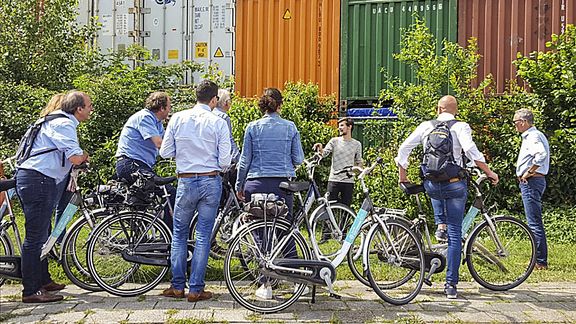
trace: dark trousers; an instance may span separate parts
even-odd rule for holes
[[[51,219],[57,197],[57,187],[54,179],[34,170],[19,169],[16,174],[17,191],[25,217],[25,236],[22,251],[22,272],[23,296],[29,296],[34,294],[41,289],[42,286],[52,281],[48,270],[48,259],[40,260],[41,250],[48,237],[50,228]]]
[[[137,180],[131,175],[137,171],[145,171],[150,172],[155,174],[151,167],[150,167],[145,163],[141,161],[129,158],[122,158],[117,161],[116,166],[116,173],[119,179],[125,180],[129,185],[133,184]],[[170,195],[169,200],[170,204],[173,209],[175,205],[176,193],[176,188],[169,184],[165,186],[167,190]],[[173,224],[172,217],[167,206],[164,211],[164,215],[163,220],[168,227],[172,230]],[[158,194],[163,194],[163,192],[159,191]]]
[[[537,263],[543,265],[547,265],[548,254],[546,234],[545,231],[542,218],[542,196],[547,185],[545,177],[529,177],[526,183],[521,183],[519,184],[528,225],[534,235],[536,243],[536,251]]]
[[[333,181],[329,181],[327,189],[329,193],[329,200],[335,200],[340,203],[350,206],[352,202],[354,187],[354,183],[339,182]]]

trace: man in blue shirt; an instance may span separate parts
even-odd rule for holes
[[[136,180],[132,177],[133,173],[139,170],[153,173],[153,167],[155,164],[164,134],[164,128],[162,121],[166,119],[171,111],[171,101],[167,93],[163,92],[154,92],[146,99],[144,108],[131,116],[124,125],[119,138],[118,147],[115,155],[117,159],[116,168],[117,177],[131,184]],[[168,227],[172,228],[172,218],[167,207],[164,214],[164,220]],[[170,194],[170,201],[172,206],[174,206],[175,195],[176,189],[168,184],[167,188]]]
[[[178,183],[174,215],[173,236],[170,261],[172,274],[171,286],[161,294],[167,297],[184,298],[188,249],[187,244],[192,216],[198,211],[198,221],[196,229],[196,243],[191,263],[191,273],[189,281],[189,293],[187,298],[190,303],[212,298],[212,293],[204,290],[205,286],[204,280],[211,242],[211,234],[214,224],[221,195],[222,185],[219,173],[230,165],[230,136],[226,122],[211,112],[216,106],[218,99],[218,86],[210,81],[203,81],[196,87],[197,103],[193,108],[176,113],[169,122],[164,140],[160,149],[160,155],[165,158],[175,157]]]
[[[546,236],[542,218],[542,196],[545,190],[547,184],[545,178],[549,170],[550,160],[550,151],[549,144],[545,135],[534,126],[534,117],[532,112],[527,109],[521,109],[515,112],[513,122],[517,131],[521,133],[522,142],[516,166],[516,174],[519,180],[519,186],[521,191],[523,203],[528,224],[535,237],[536,243],[536,264],[535,269],[540,270],[546,270],[548,266],[547,257],[548,253]]]
[[[92,111],[92,101],[84,92],[72,91],[65,96],[61,104],[61,110],[56,110],[52,114],[63,114],[66,118],[56,118],[44,123],[33,144],[30,157],[17,166],[16,179],[17,186],[16,190],[20,199],[25,218],[25,237],[22,250],[22,282],[23,286],[22,303],[42,303],[62,300],[64,296],[48,293],[63,289],[64,285],[53,282],[50,276],[47,259],[40,260],[41,250],[48,237],[52,214],[57,197],[57,185],[67,177],[73,165],[79,165],[88,160],[88,155],[80,148],[76,129],[79,123],[89,119]],[[47,153],[34,154],[43,151]]]

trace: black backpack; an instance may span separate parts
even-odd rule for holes
[[[421,168],[422,174],[424,178],[435,182],[442,182],[459,176],[462,169],[454,160],[453,151],[453,140],[450,131],[451,127],[459,121],[455,120],[445,121],[432,120],[433,130],[428,134]]]
[[[53,148],[37,152],[31,154],[32,149],[34,142],[44,123],[58,118],[69,118],[64,114],[49,114],[39,119],[33,124],[30,126],[20,141],[18,147],[15,157],[17,165],[20,165],[28,159],[28,158],[44,154],[58,150],[57,148]]]

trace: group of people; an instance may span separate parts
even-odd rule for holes
[[[212,298],[212,293],[205,290],[205,277],[210,247],[210,239],[222,192],[221,172],[234,173],[230,165],[237,164],[235,187],[238,198],[248,202],[254,193],[273,193],[285,200],[289,210],[288,217],[292,217],[293,197],[280,189],[278,184],[296,176],[295,170],[305,159],[298,129],[294,123],[281,117],[283,98],[279,89],[267,88],[257,104],[264,116],[248,124],[245,131],[241,153],[233,139],[230,118],[227,113],[231,105],[231,97],[229,92],[206,80],[196,87],[197,104],[193,107],[173,114],[164,129],[164,123],[171,114],[171,99],[166,92],[153,92],[145,101],[144,108],[131,116],[121,130],[116,155],[116,176],[129,183],[134,182],[132,175],[137,171],[153,172],[158,156],[175,159],[178,186],[168,188],[174,210],[165,212],[165,221],[173,230],[170,261],[172,277],[170,287],[161,292],[165,297],[182,298],[195,302]],[[40,251],[49,234],[53,210],[65,204],[64,190],[72,165],[79,165],[89,160],[89,155],[80,148],[76,130],[79,123],[88,120],[92,111],[92,102],[87,93],[72,91],[59,97],[44,114],[63,114],[65,118],[51,119],[44,124],[33,144],[31,157],[16,167],[17,192],[24,212],[26,233],[22,253],[23,303],[42,303],[62,300],[63,296],[53,293],[66,287],[54,282],[50,277],[47,260],[40,260]],[[533,125],[533,114],[527,110],[519,110],[514,117],[514,122],[523,139],[517,170],[529,224],[537,238],[538,266],[544,269],[547,265],[546,241],[541,218],[541,197],[546,185],[544,176],[548,172],[549,151],[546,139]],[[432,201],[439,230],[447,229],[448,259],[446,293],[449,298],[455,297],[461,251],[460,231],[467,196],[466,181],[460,177],[443,182],[425,181],[425,187]],[[332,153],[332,165],[328,185],[330,199],[351,205],[355,181],[336,172],[350,165],[362,165],[362,145],[351,137],[354,124],[351,118],[338,120],[339,137],[332,138],[325,147],[319,143],[313,145],[324,157]],[[497,183],[498,175],[491,171],[473,141],[469,124],[456,121],[451,128],[455,161],[462,165],[462,152]],[[407,182],[408,157],[415,146],[425,143],[432,126],[427,122],[420,125],[401,146],[396,159],[399,169],[399,182]],[[445,96],[438,103],[438,120],[454,120],[457,113],[457,103],[455,97]],[[191,218],[197,211],[196,243],[191,262],[190,276],[187,280],[187,245]]]

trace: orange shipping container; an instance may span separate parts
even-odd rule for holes
[[[561,33],[567,24],[574,24],[576,20],[576,0],[460,0],[458,6],[458,40],[460,45],[465,46],[470,36],[478,39],[479,52],[482,56],[478,69],[479,78],[484,79],[488,74],[492,74],[496,83],[496,89],[500,94],[504,91],[507,80],[514,79],[516,75],[516,68],[512,63],[517,57],[518,52],[526,55],[534,51],[546,51],[545,43],[551,39],[551,35]]]
[[[340,22],[340,0],[236,0],[236,60],[235,72],[236,90],[243,96],[260,96],[266,87],[276,87],[282,89],[285,81],[295,81],[314,82],[319,84],[321,94],[338,94],[339,84]]]

